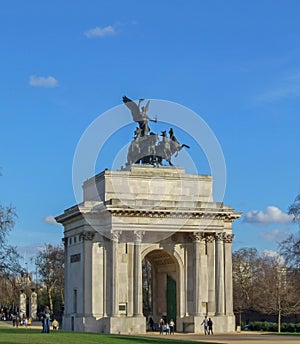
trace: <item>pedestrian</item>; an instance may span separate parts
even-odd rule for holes
[[[42,333],[50,333],[50,311],[48,306],[46,306],[44,307],[43,316],[43,328]]]
[[[52,326],[53,330],[58,330],[59,326],[59,322],[54,318],[53,323],[52,321]]]
[[[201,324],[202,325],[204,326],[204,334],[207,335],[208,333],[208,320],[206,315],[205,317]]]
[[[159,321],[159,324],[160,334],[163,334],[164,330],[164,326],[165,324],[163,319],[162,317]]]
[[[170,330],[170,334],[173,334],[174,335],[175,328],[174,330],[175,327],[175,324],[172,318],[169,323]]]
[[[149,330],[153,331],[154,329],[154,322],[152,317],[150,317],[148,322],[149,326]]]
[[[20,323],[20,319],[19,315],[17,315],[16,320],[16,327],[18,328]]]
[[[211,318],[209,318],[208,321],[208,336],[209,334],[213,335],[213,322]]]
[[[164,333],[165,331],[167,336],[169,334],[170,336],[170,327],[168,322],[167,321],[164,327]]]

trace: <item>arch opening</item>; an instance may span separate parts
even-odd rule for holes
[[[169,322],[172,318],[176,325],[177,309],[177,300],[179,281],[179,268],[175,257],[163,249],[154,249],[145,256],[142,262],[143,270],[143,312],[148,320],[152,317],[154,324],[154,330],[155,330],[160,319],[163,318],[165,322]]]

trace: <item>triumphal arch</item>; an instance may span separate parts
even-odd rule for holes
[[[202,332],[201,323],[205,315],[212,318],[215,332],[226,332],[235,330],[235,318],[233,312],[232,281],[232,222],[240,216],[232,207],[213,201],[213,181],[210,175],[188,174],[183,167],[174,167],[166,156],[156,156],[153,146],[146,155],[135,156],[132,149],[126,166],[118,171],[106,170],[85,181],[83,185],[83,202],[66,210],[55,219],[64,226],[65,264],[65,303],[63,325],[65,330],[113,333],[145,333],[147,323],[147,316],[151,315],[155,323],[162,317],[168,321],[172,318],[176,324],[176,331]],[[139,144],[149,136],[144,122],[137,131],[133,144]],[[160,163],[162,159],[168,160],[170,166],[164,166]]]

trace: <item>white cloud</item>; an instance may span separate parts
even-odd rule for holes
[[[58,80],[51,76],[46,77],[31,75],[29,78],[29,84],[34,87],[40,87],[53,88],[58,86]]]
[[[280,84],[276,87],[265,92],[258,96],[258,100],[260,101],[267,102],[272,102],[277,101],[288,98],[295,98],[300,97],[300,71],[296,71],[292,73],[294,74],[290,74],[280,81],[279,80]]]
[[[23,257],[24,260],[30,260],[30,257],[38,253],[39,252],[43,249],[43,245],[40,243],[33,243],[33,244],[26,246],[17,246],[17,250],[19,254]]]
[[[294,85],[288,85],[287,86],[272,90],[264,93],[257,98],[261,101],[271,102],[280,100],[286,98],[292,98],[299,97],[300,95],[300,85]]]
[[[262,252],[265,257],[269,257],[275,259],[278,265],[283,267],[284,269],[284,264],[285,260],[284,259],[278,252],[270,250],[265,250]]]
[[[84,32],[84,34],[87,38],[102,37],[116,34],[116,31],[114,27],[110,25],[100,28],[102,27],[96,27],[88,30]]]
[[[275,206],[268,206],[265,211],[259,210],[255,210],[248,212],[245,216],[244,221],[246,222],[262,224],[269,223],[288,223],[292,222],[293,218],[293,216],[289,215],[281,210],[277,207]]]
[[[268,242],[277,242],[281,241],[287,237],[287,231],[282,229],[272,229],[270,230],[261,232],[260,235],[262,239]]]
[[[280,254],[278,252],[271,250],[264,250],[262,253],[266,256],[270,257],[274,257],[276,258],[280,257]]]
[[[51,225],[61,225],[55,220],[54,216],[50,215],[47,216],[43,218],[45,219],[43,219],[44,221],[45,222]]]

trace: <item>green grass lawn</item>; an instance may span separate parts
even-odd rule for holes
[[[139,337],[131,336],[85,333],[79,333],[60,331],[51,331],[50,334],[42,334],[41,330],[33,329],[2,327],[1,325],[0,330],[0,343],[29,344],[65,344],[69,343],[74,344],[127,344],[131,343],[134,344],[200,344],[206,342],[198,342],[183,340],[171,340],[159,337],[155,338],[151,337]]]

